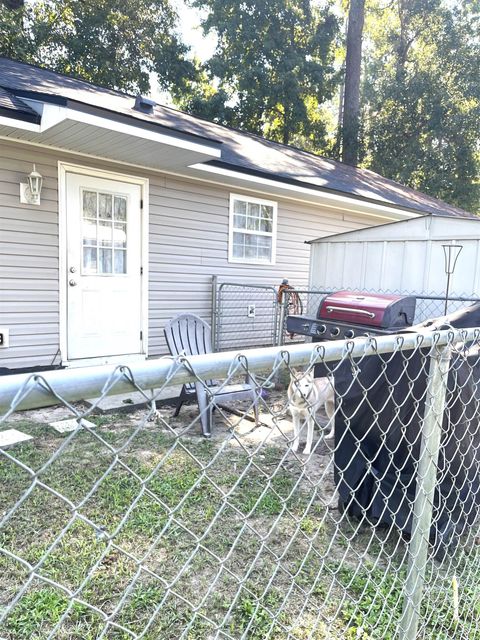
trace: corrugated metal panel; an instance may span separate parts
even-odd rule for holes
[[[357,289],[438,295],[444,295],[446,284],[443,244],[448,244],[452,241],[463,246],[450,282],[450,296],[480,296],[480,220],[438,217],[427,217],[384,225],[330,237],[312,244],[312,272],[310,283],[311,287]],[[359,279],[359,265],[362,265],[362,277]]]

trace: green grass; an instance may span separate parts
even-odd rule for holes
[[[106,640],[126,640],[144,632],[143,640],[209,640],[222,629],[233,638],[291,640],[391,640],[402,611],[404,573],[395,571],[402,549],[395,555],[395,540],[382,541],[369,529],[350,522],[328,508],[312,482],[298,482],[302,469],[300,464],[279,465],[285,449],[270,445],[253,458],[249,451],[219,438],[208,442],[193,435],[177,440],[153,422],[145,424],[128,446],[138,423],[125,416],[92,417],[97,424],[96,435],[81,431],[72,438],[28,421],[13,424],[36,438],[9,450],[26,468],[0,457],[0,513],[7,512],[33,485],[33,489],[0,531],[0,611],[12,601],[31,576],[25,562],[34,567],[36,576],[0,626],[0,637],[9,640],[44,640],[72,605],[54,637],[63,640],[95,640],[104,630]],[[457,566],[472,579],[462,587],[461,626],[454,624],[447,576],[427,576],[435,585],[422,610],[431,638],[479,640],[480,599],[475,574],[480,574],[476,552]],[[374,564],[379,551],[389,563],[389,571]],[[61,455],[47,465],[61,448]]]

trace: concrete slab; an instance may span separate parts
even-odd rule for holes
[[[148,403],[142,393],[132,390],[131,393],[107,396],[100,400],[94,398],[86,399],[85,404],[90,407],[95,406],[95,411],[103,414],[127,412],[139,409],[146,407]],[[157,407],[166,404],[174,404],[180,394],[182,386],[178,385],[167,388],[159,392],[159,390],[149,390],[145,392],[148,397],[155,397]]]
[[[0,432],[0,448],[6,448],[12,446],[21,442],[27,441],[33,438],[29,435],[15,429],[8,429]]]
[[[49,426],[53,427],[57,432],[62,433],[67,433],[73,431],[78,428],[78,422],[76,418],[72,418],[70,419],[57,421],[49,423]],[[90,428],[95,428],[96,426],[95,424],[83,418],[81,420],[81,424]]]

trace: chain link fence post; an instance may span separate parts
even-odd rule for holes
[[[433,346],[430,358],[430,367],[427,387],[417,475],[417,483],[413,514],[412,532],[408,552],[409,557],[402,616],[399,627],[401,640],[416,640],[426,568],[436,480],[447,384],[447,378],[451,355],[450,346],[438,347]]]
[[[211,307],[211,341],[213,350],[217,352],[217,327],[218,317],[217,296],[218,278],[217,274],[212,276]]]
[[[276,346],[282,346],[284,343],[284,337],[285,329],[286,317],[288,313],[289,295],[288,290],[284,290],[283,295],[277,303],[279,307],[278,320],[278,328]]]

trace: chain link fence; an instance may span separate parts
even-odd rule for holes
[[[318,289],[307,290],[296,289],[292,291],[285,291],[283,302],[278,313],[279,327],[276,333],[280,341],[278,344],[291,344],[305,341],[305,336],[297,334],[289,334],[286,327],[286,322],[288,315],[306,315],[315,317],[323,297],[333,292],[336,289]],[[362,290],[363,293],[382,294],[412,295],[416,297],[416,307],[414,324],[418,324],[428,319],[456,311],[469,304],[478,302],[478,297],[459,296],[449,298],[446,305],[445,296],[434,294],[429,295],[395,291],[379,290],[372,291]]]
[[[247,348],[257,346],[271,346],[277,344],[278,317],[277,290],[274,286],[265,286],[226,282],[218,283],[214,277],[212,287],[212,311],[213,343],[215,351],[239,348]]]
[[[170,639],[383,640],[480,640],[480,554],[478,522],[480,498],[480,385],[479,333],[478,329],[340,341],[150,361],[130,367],[96,367],[25,376],[5,376],[0,389],[0,431],[16,429],[32,438],[0,450],[0,574],[0,636],[6,640]],[[177,417],[157,400],[169,387],[191,381],[204,385],[214,411],[211,439],[201,438],[198,404],[186,405]],[[127,414],[98,415],[81,400],[134,391],[143,394],[146,408]],[[257,380],[258,425],[254,420],[253,400],[225,405],[205,381],[216,379],[237,385],[248,374]],[[73,418],[73,432],[59,433],[47,424],[60,416]],[[303,453],[313,426],[312,452]],[[334,415],[324,408],[334,399]]]

